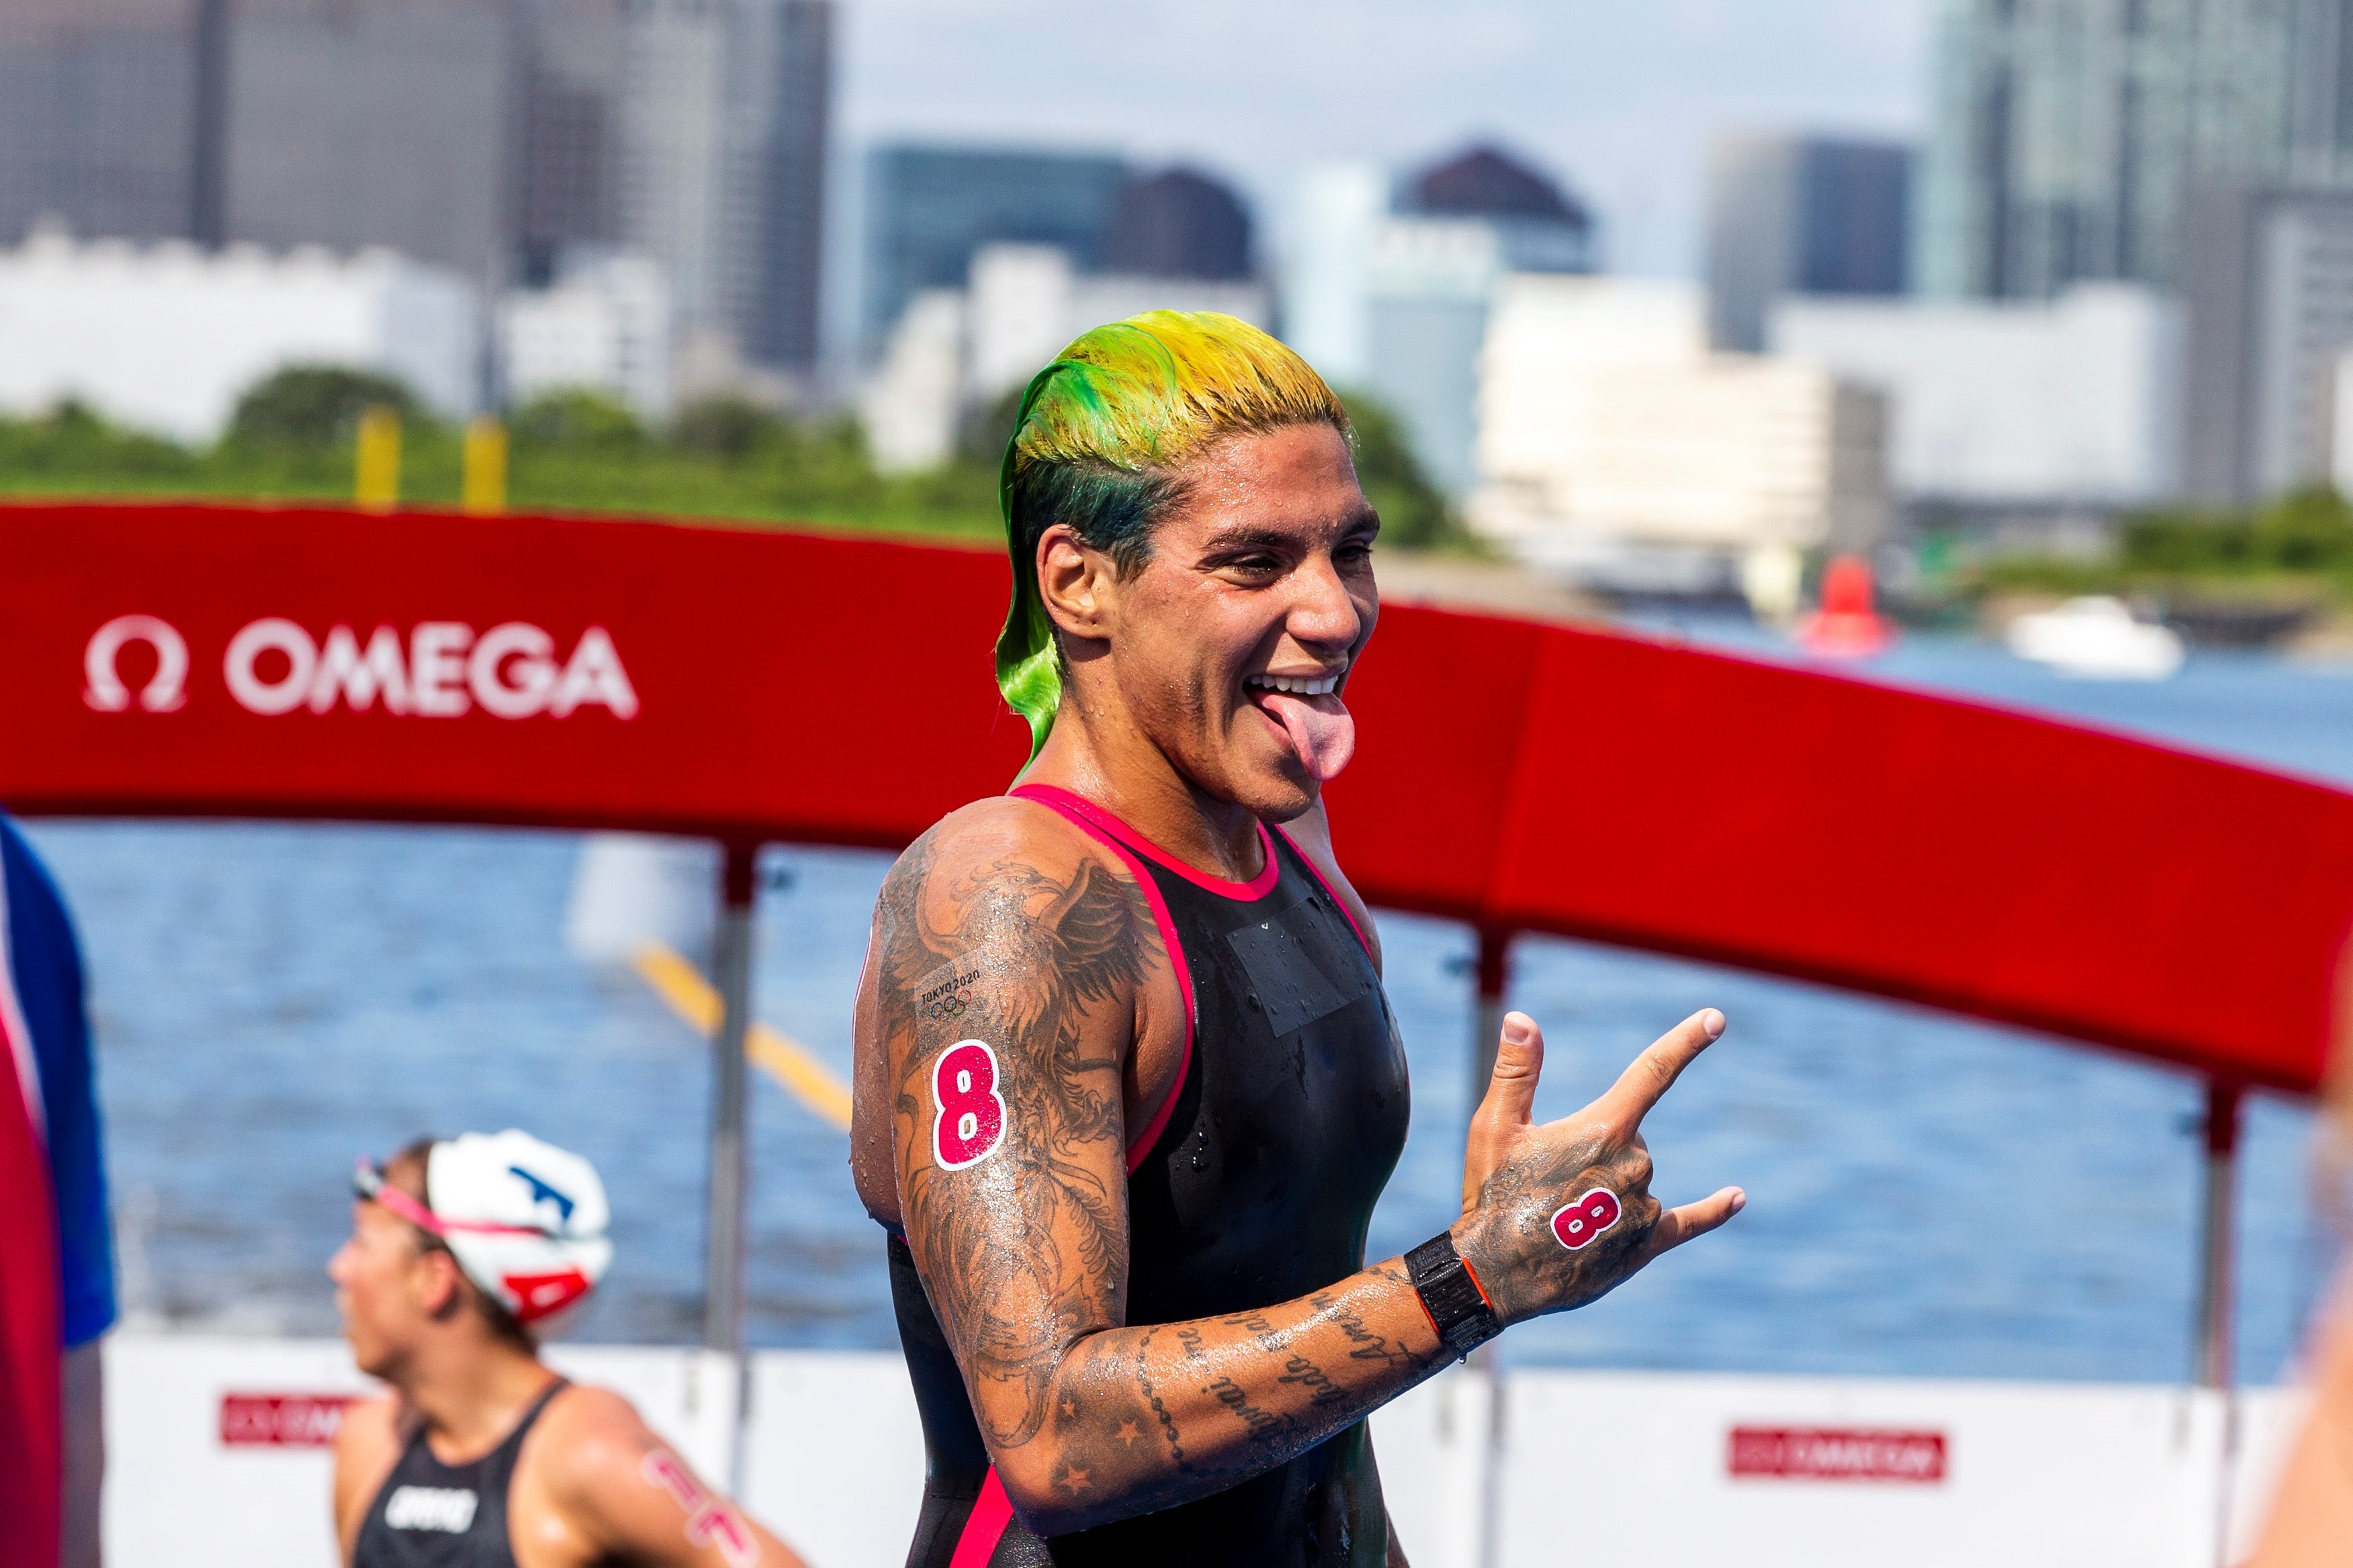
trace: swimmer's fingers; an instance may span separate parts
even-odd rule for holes
[[[1463,1205],[1466,1214],[1475,1204],[1487,1175],[1509,1158],[1516,1134],[1532,1125],[1534,1103],[1545,1054],[1541,1030],[1529,1016],[1514,1011],[1504,1017],[1493,1071],[1484,1097],[1471,1121],[1465,1164]]]
[[[1725,1225],[1746,1205],[1746,1194],[1738,1187],[1726,1187],[1704,1199],[1664,1211],[1641,1246],[1633,1253],[1629,1272],[1641,1268],[1660,1255]]]
[[[1724,1033],[1726,1022],[1724,1014],[1713,1008],[1705,1008],[1685,1019],[1641,1053],[1594,1108],[1610,1123],[1628,1134],[1639,1127],[1644,1115],[1673,1084],[1688,1064]]]

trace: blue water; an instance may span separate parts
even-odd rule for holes
[[[689,1341],[698,1337],[706,1049],[634,976],[575,962],[560,939],[577,842],[561,834],[321,826],[47,822],[32,828],[74,902],[90,953],[126,1300],[135,1322],[248,1332],[332,1333],[335,1316],[321,1268],[346,1225],[349,1163],[422,1132],[522,1125],[588,1153],[613,1189],[618,1262],[577,1330],[587,1340]],[[1652,1115],[1647,1130],[1670,1202],[1737,1181],[1752,1194],[1748,1212],[1587,1310],[1514,1330],[1502,1343],[1509,1362],[1630,1367],[2176,1381],[2188,1370],[2196,1231],[2199,1089],[2189,1079],[2011,1031],[1703,965],[1545,939],[1520,946],[1511,998],[1546,1024],[1551,1052],[1540,1114],[1573,1110],[1662,1028],[1703,1005],[1724,1008],[1733,1029]],[[2353,679],[2264,657],[2201,655],[2175,680],[2151,687],[2068,682],[1974,642],[1915,639],[1872,668],[1873,676],[2062,712],[2353,784]],[[755,1090],[751,1331],[758,1344],[873,1348],[894,1342],[879,1239],[850,1193],[843,1138],[762,1077]],[[1413,1137],[1373,1229],[1375,1257],[1419,1241],[1448,1221],[1458,1192],[1469,1014],[1468,934],[1437,921],[1381,915],[1389,980],[1415,1072]],[[848,1072],[850,994],[883,856],[780,848],[761,901],[757,1011]],[[2337,1250],[2305,1194],[2307,1112],[2263,1098],[2250,1110],[2240,1364],[2253,1380],[2277,1374]],[[1745,629],[1695,626],[1690,635],[1787,657]]]

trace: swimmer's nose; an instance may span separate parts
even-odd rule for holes
[[[1354,646],[1363,627],[1363,620],[1338,572],[1327,558],[1313,555],[1299,567],[1295,575],[1300,586],[1286,619],[1286,629],[1303,644],[1338,647]]]

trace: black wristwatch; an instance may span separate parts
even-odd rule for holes
[[[1474,1274],[1455,1249],[1449,1234],[1443,1233],[1404,1254],[1409,1277],[1440,1338],[1460,1359],[1504,1330]]]

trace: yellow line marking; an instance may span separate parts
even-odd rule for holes
[[[817,1115],[846,1132],[851,1122],[851,1093],[808,1048],[761,1022],[754,1021],[747,1033],[746,1056]],[[717,1033],[724,1008],[719,993],[691,963],[666,945],[655,942],[639,950],[631,964],[677,1016],[708,1038]]]

